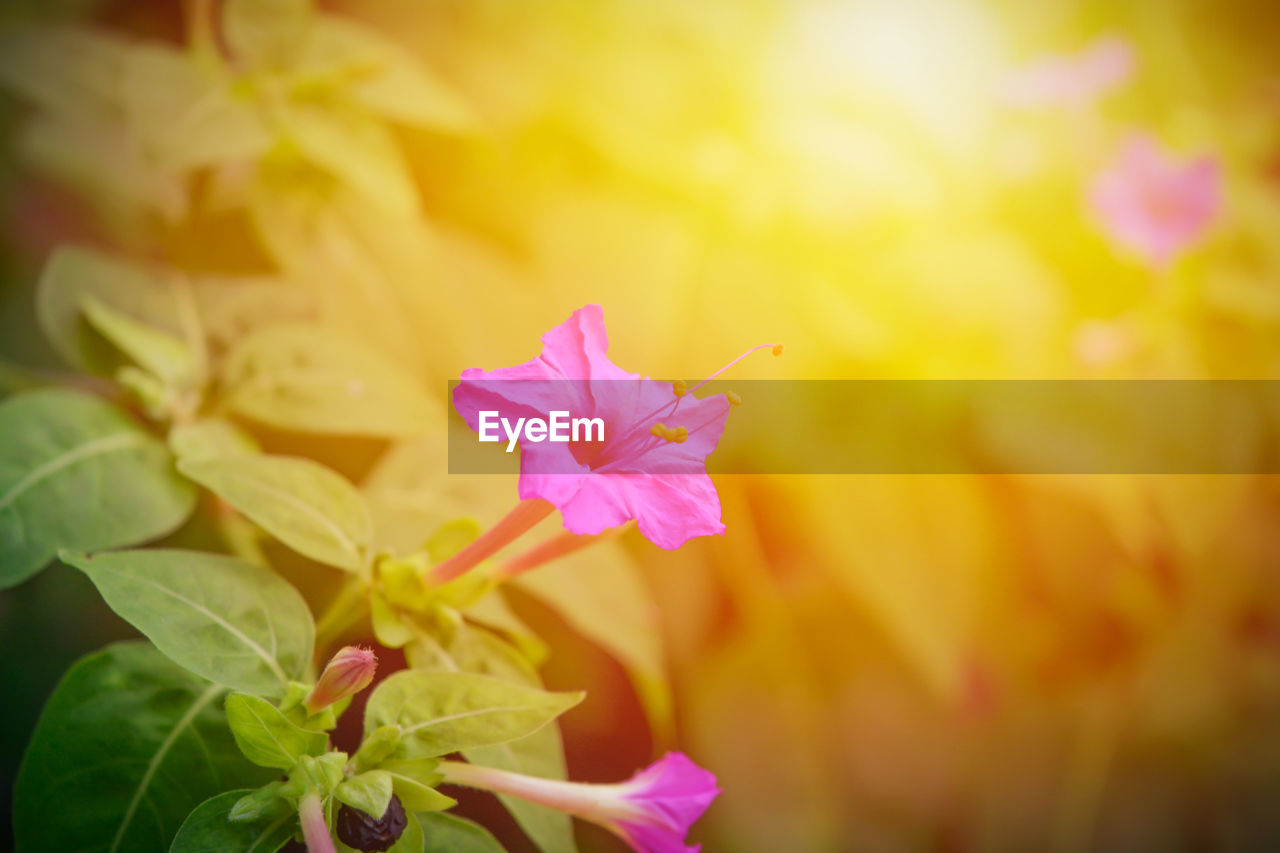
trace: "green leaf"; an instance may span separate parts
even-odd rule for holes
[[[85,555],[63,552],[61,559],[87,573],[110,607],[151,639],[157,648],[176,662],[204,678],[242,692],[271,697],[283,696],[291,679],[303,678],[313,651],[314,627],[308,605],[294,587],[274,572],[230,556],[192,551],[150,549]]]
[[[441,776],[434,770],[438,763],[435,759],[393,759],[382,762],[379,769],[389,774],[392,780],[394,793],[398,796],[406,810],[418,812],[444,810],[456,805],[456,801],[436,790],[435,786],[440,784]]]
[[[396,724],[403,728],[399,754],[408,758],[437,756],[472,747],[504,743],[538,730],[581,701],[582,693],[554,693],[474,674],[417,671],[409,670],[394,674],[381,683],[368,700],[364,721],[366,735],[382,725]]]
[[[233,803],[227,814],[227,819],[232,821],[253,822],[276,813],[286,806],[286,801],[282,799],[281,791],[284,782],[277,780],[245,794]]]
[[[258,454],[260,450],[253,438],[231,422],[216,418],[205,418],[193,422],[174,425],[168,435],[168,443],[175,456],[180,460],[188,459],[192,460],[248,454]]]
[[[86,305],[98,305],[99,319],[112,326],[103,309],[108,309],[117,326],[142,326],[181,338],[183,334],[181,297],[158,272],[121,261],[97,251],[76,247],[56,249],[44,267],[36,289],[37,315],[42,328],[56,351],[70,365],[97,375],[112,376],[121,365],[120,350],[129,351],[120,341],[90,325],[84,311]],[[120,338],[128,338],[130,334],[122,331]]]
[[[229,353],[222,369],[221,382],[227,390],[227,405],[232,411],[262,423],[285,429],[330,434],[399,437],[419,435],[429,429],[440,412],[428,402],[415,378],[368,348],[316,325],[280,324],[252,334]]]
[[[448,853],[505,853],[505,849],[487,829],[467,819],[442,812],[417,815],[422,830],[425,850],[434,851],[448,851]]]
[[[408,51],[371,29],[351,20],[323,14],[317,18],[295,73],[303,80],[342,80],[345,85],[345,94],[361,106],[391,121],[429,129],[456,131],[474,130],[477,125],[475,116],[461,97],[421,64]]]
[[[182,824],[169,849],[169,853],[274,853],[291,840],[298,827],[296,812],[281,810],[254,821],[231,821],[230,816],[232,809],[240,799],[250,792],[235,790],[220,794],[205,801],[195,808]]]
[[[244,694],[233,694],[227,697],[225,706],[227,723],[241,751],[250,761],[261,766],[290,770],[303,755],[317,756],[324,754],[329,739],[325,733],[303,729],[290,721],[272,704],[260,698]]]
[[[107,402],[81,393],[57,389],[20,393],[0,403],[0,587],[12,586],[39,570],[62,548],[86,550],[124,546],[160,536],[178,527],[194,509],[195,491],[175,473],[164,445]]]
[[[345,767],[348,757],[346,753],[335,751],[316,757],[309,755],[300,756],[297,764],[290,772],[289,778],[281,790],[281,795],[294,799],[300,797],[308,791],[317,791],[323,796],[328,797],[343,780]]]
[[[390,773],[383,770],[375,769],[345,779],[335,788],[334,796],[339,801],[379,819],[385,814],[393,792],[393,780]]]
[[[215,493],[283,543],[306,556],[323,563],[351,571],[358,571],[366,562],[372,540],[372,523],[363,496],[343,477],[320,464],[304,458],[260,455],[180,460],[179,471]]]
[[[332,105],[321,106],[302,103],[292,103],[282,107],[279,116],[283,130],[293,145],[307,161],[333,175],[386,211],[400,216],[413,217],[419,213],[418,192],[408,163],[389,129],[377,121],[355,110],[341,110]]]
[[[412,813],[406,813],[407,821],[405,829],[400,837],[392,847],[388,848],[387,853],[421,853],[425,850],[422,832],[417,816]]]
[[[311,0],[227,0],[223,7],[221,24],[225,37],[233,55],[252,68],[277,67],[288,64],[296,51],[298,42],[305,34],[313,19],[314,9]]]
[[[543,601],[583,635],[617,659],[626,668],[656,732],[663,738],[671,726],[671,695],[667,679],[656,605],[630,554],[618,542],[602,542],[535,571],[522,574],[515,581],[516,585]]]
[[[0,36],[0,85],[48,112],[67,115],[107,115],[118,98],[122,69],[133,46],[130,42],[99,29],[84,27],[31,27],[9,31]]]
[[[170,385],[181,385],[191,382],[196,376],[196,361],[187,343],[179,337],[139,321],[115,309],[91,294],[86,294],[81,301],[82,310],[90,325],[140,366]]]
[[[217,702],[224,690],[190,674],[142,641],[119,643],[80,660],[69,670],[46,705],[26,752],[15,786],[14,812],[16,849],[22,853],[93,850],[108,853],[166,849],[181,823],[202,800],[231,788],[245,788],[265,783],[272,774],[246,763],[236,748]]]

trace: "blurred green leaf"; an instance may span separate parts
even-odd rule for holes
[[[169,848],[169,853],[227,853],[234,850],[246,853],[275,853],[291,840],[297,829],[297,815],[290,810],[283,810],[252,821],[231,821],[230,816],[232,807],[243,797],[252,792],[235,790],[220,794],[205,801],[195,808],[182,824]]]
[[[303,755],[318,756],[325,752],[328,741],[327,733],[304,729],[291,722],[273,704],[255,696],[237,693],[228,696],[225,705],[227,723],[242,753],[252,762],[261,766],[290,770]]]
[[[95,329],[140,366],[169,385],[184,385],[196,378],[196,362],[190,347],[179,337],[138,321],[115,309],[91,294],[83,296],[81,305],[85,318]]]
[[[82,659],[66,674],[46,706],[25,755],[15,786],[15,848],[22,853],[81,850],[122,851],[165,850],[181,823],[202,800],[230,788],[244,788],[264,783],[271,774],[242,760],[216,701],[224,691],[183,670],[144,641],[116,644]]]
[[[178,527],[194,509],[195,491],[174,473],[170,456],[162,443],[104,400],[59,388],[21,393],[0,403],[0,587],[14,585],[40,569],[62,548],[93,550],[129,545],[162,535]]]
[[[221,26],[232,55],[254,69],[283,66],[289,63],[312,21],[314,10],[312,0],[229,0],[223,5]]]
[[[581,701],[582,693],[553,693],[472,674],[408,670],[394,674],[379,685],[370,698],[365,713],[365,732],[369,733],[382,725],[397,724],[404,730],[399,751],[404,757],[431,757],[473,747],[503,743],[538,730]]]
[[[355,110],[342,110],[330,105],[322,107],[298,102],[281,106],[279,117],[283,133],[306,160],[335,176],[389,212],[408,217],[416,216],[420,210],[417,190],[410,167],[390,130],[380,123]]]
[[[280,794],[285,782],[279,780],[275,780],[259,788],[248,792],[236,792],[243,794],[231,806],[225,818],[232,821],[254,822],[284,809],[286,805]]]
[[[392,795],[392,777],[389,772],[379,769],[373,769],[345,779],[336,787],[334,795],[338,801],[364,812],[375,818],[381,818],[385,813]]]
[[[260,450],[253,438],[229,421],[216,418],[203,418],[194,422],[178,424],[171,428],[168,435],[168,443],[175,456],[180,460],[188,459],[192,460],[248,454],[258,454]]]
[[[0,84],[45,111],[79,117],[109,115],[120,94],[122,69],[134,45],[126,39],[90,27],[30,27],[0,33]]]
[[[372,537],[372,524],[362,495],[342,476],[307,458],[258,455],[181,460],[178,467],[181,472],[212,491],[284,544],[317,561],[350,571],[357,571],[366,564]]]
[[[449,851],[449,853],[504,853],[505,849],[487,829],[467,819],[442,812],[419,814],[418,818],[424,837],[425,850]]]
[[[289,324],[266,328],[244,340],[228,354],[222,372],[228,407],[239,414],[276,427],[316,433],[400,437],[423,434],[438,411],[427,402],[416,379],[375,352],[321,327]]]
[[[282,697],[289,682],[303,678],[313,653],[314,627],[308,606],[298,591],[276,573],[230,556],[192,551],[151,549],[86,555],[62,552],[62,560],[86,572],[110,607],[151,639],[158,649],[179,664],[216,683],[256,696]]]
[[[155,271],[119,260],[101,252],[79,247],[64,247],[55,251],[46,263],[37,287],[37,312],[41,327],[56,351],[69,365],[100,375],[111,376],[121,364],[119,349],[135,357],[124,344],[141,347],[143,356],[163,361],[163,355],[151,355],[155,342],[137,343],[136,326],[180,338],[183,333],[178,296]],[[95,305],[98,318],[105,321],[96,331],[91,325],[84,309]]]
[[[317,18],[295,71],[302,81],[341,80],[345,85],[345,94],[361,106],[391,121],[428,129],[466,131],[476,128],[476,118],[461,97],[420,63],[406,50],[375,31],[354,21],[323,14]]]

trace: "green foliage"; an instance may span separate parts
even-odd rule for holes
[[[293,723],[272,704],[258,697],[245,694],[230,694],[225,705],[227,723],[243,755],[256,765],[291,770],[303,755],[316,756],[323,754],[329,738],[324,732],[307,730]]]
[[[447,851],[451,853],[504,853],[504,849],[488,830],[469,820],[446,813],[418,814],[425,845],[424,849],[430,851]]]
[[[372,541],[372,523],[362,495],[344,478],[322,465],[304,458],[258,455],[181,460],[178,467],[181,472],[212,491],[280,541],[302,554],[322,563],[350,571],[358,571],[366,566]]]
[[[335,789],[334,796],[338,801],[378,818],[384,815],[393,792],[393,780],[391,774],[385,770],[375,769],[344,779]]]
[[[271,775],[242,761],[217,702],[224,690],[186,672],[145,642],[116,644],[81,660],[67,673],[46,706],[28,748],[16,782],[14,807],[16,848],[19,853],[98,851],[111,852],[164,850],[187,815],[203,800],[225,790],[262,784]]]
[[[438,756],[469,748],[504,743],[538,730],[581,701],[582,693],[554,693],[473,674],[415,671],[398,672],[383,681],[372,694],[366,707],[364,723],[366,735],[383,725],[396,724],[403,730],[397,754],[409,758]]]
[[[289,430],[346,435],[363,435],[392,438],[417,435],[425,431],[439,413],[425,399],[416,380],[399,367],[365,347],[323,327],[294,324],[270,326],[244,339],[228,355],[221,370],[221,381],[226,390],[227,408],[254,421]]]
[[[149,637],[160,651],[196,674],[235,690],[267,697],[283,696],[290,681],[304,677],[314,645],[314,625],[305,601],[291,585],[271,571],[229,556],[192,551],[164,550],[140,550],[90,555],[63,553],[61,559],[87,573],[111,608]]]
[[[290,841],[297,829],[297,815],[289,809],[279,809],[253,820],[233,820],[231,816],[238,801],[251,792],[232,790],[210,798],[196,807],[182,824],[169,848],[169,853],[274,853]]]
[[[53,389],[20,393],[0,403],[0,588],[18,583],[44,566],[62,548],[89,550],[127,545],[161,536],[182,524],[194,507],[195,491],[176,474],[165,446],[108,403],[85,394]]]
[[[383,761],[379,766],[379,770],[388,774],[392,781],[393,790],[407,810],[421,812],[448,809],[457,803],[453,799],[434,789],[440,782],[441,778],[435,770],[438,762],[433,759],[392,759]]]

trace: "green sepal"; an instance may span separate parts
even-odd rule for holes
[[[401,731],[398,725],[385,725],[378,728],[365,737],[353,760],[357,771],[361,772],[378,766],[394,752],[400,740]]]
[[[389,774],[392,780],[394,793],[398,796],[406,810],[417,812],[446,810],[456,805],[456,800],[434,789],[444,778],[436,771],[439,761],[435,759],[395,759],[382,762],[379,769]]]
[[[287,686],[285,695],[277,706],[280,711],[288,716],[296,708],[300,707],[312,688],[311,685],[298,681],[290,681]]]
[[[345,779],[335,788],[334,795],[337,800],[379,819],[385,814],[393,792],[393,782],[391,774],[383,770],[375,769]]]
[[[275,780],[242,797],[233,804],[228,814],[228,820],[235,822],[250,822],[283,811],[286,807],[280,793],[284,785],[283,781]]]
[[[257,697],[237,693],[229,696],[226,701],[227,720],[238,746],[248,760],[261,766],[290,770],[302,757],[322,755],[327,747],[328,737],[326,733],[304,729],[292,722],[272,704]]]
[[[389,648],[401,648],[413,639],[413,631],[380,592],[374,591],[370,595],[370,618],[374,634],[379,643]]]
[[[354,698],[349,696],[342,699],[325,708],[313,715],[306,717],[302,724],[304,728],[317,730],[330,731],[336,728],[338,720],[349,706]],[[298,708],[305,713],[305,708]]]
[[[461,517],[444,523],[433,532],[424,544],[424,548],[432,564],[437,564],[455,555],[478,538],[482,531],[480,524],[476,519],[469,517]]]
[[[419,554],[406,558],[384,557],[378,564],[378,577],[383,593],[388,600],[405,609],[420,611],[428,606],[431,598],[429,590],[423,580],[423,576],[428,567],[425,555]]]
[[[345,752],[333,751],[317,757],[307,755],[301,756],[280,791],[280,795],[295,800],[300,798],[309,791],[316,791],[325,797],[329,797],[343,780],[345,767],[348,761],[348,756]]]

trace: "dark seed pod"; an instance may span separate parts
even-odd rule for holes
[[[305,844],[293,838],[282,847],[281,846],[279,853],[308,853],[308,852]]]
[[[337,836],[347,846],[368,853],[380,853],[392,847],[400,837],[406,827],[407,819],[403,806],[397,796],[392,795],[389,805],[384,815],[379,819],[344,804],[338,812],[336,823]]]

